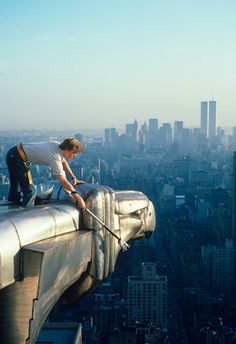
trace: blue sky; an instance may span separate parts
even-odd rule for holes
[[[184,121],[185,126],[199,126],[200,100],[217,100],[217,125],[225,127],[236,125],[236,0],[200,0],[196,1],[178,0],[115,0],[39,0],[1,1],[0,5],[0,105],[1,129],[21,129],[25,128],[54,129],[60,130],[76,128],[91,129],[109,127],[121,128],[136,118],[140,124],[149,118],[156,117],[162,122]]]

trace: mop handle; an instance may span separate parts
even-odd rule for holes
[[[83,209],[86,211],[95,219],[104,227],[117,239],[120,240],[120,239],[107,225],[103,222],[92,212],[87,208]]]

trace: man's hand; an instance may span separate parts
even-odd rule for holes
[[[78,178],[73,178],[73,184],[72,182],[73,186],[74,186],[82,184],[86,183],[85,182],[77,179]]]
[[[83,209],[87,208],[86,207],[85,203],[83,199],[79,194],[75,193],[74,195],[73,193],[73,197],[76,201],[79,208]]]
[[[72,197],[76,200],[77,204],[81,209],[85,209],[86,207],[85,203],[82,197],[75,191],[74,186],[72,186],[67,179],[62,175],[58,175],[57,178],[61,183],[64,188],[71,193]],[[86,182],[80,181],[79,181],[76,179],[79,184],[84,183]]]

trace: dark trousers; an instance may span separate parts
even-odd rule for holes
[[[25,206],[33,206],[36,195],[36,189],[34,185],[29,183],[27,172],[28,170],[18,152],[16,147],[12,147],[8,152],[6,158],[6,162],[9,170],[10,186],[8,200],[13,202],[15,204],[21,204]],[[21,203],[21,196],[20,191],[21,190],[23,195],[23,199]]]

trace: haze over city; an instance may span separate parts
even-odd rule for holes
[[[0,343],[24,344],[29,343],[138,344],[236,344],[236,101],[235,97],[236,83],[236,0],[207,0],[192,1],[182,0],[118,0],[83,1],[79,0],[21,1],[0,1],[0,298]]]
[[[152,0],[144,2],[131,0],[127,1],[45,1],[36,2],[11,0],[0,3],[0,42],[1,46],[0,65],[0,102],[1,130],[42,129],[100,129],[106,127],[121,127],[135,118],[140,122],[152,117],[158,117],[161,122],[172,122],[182,119],[187,127],[200,126],[200,101],[217,100],[217,125],[224,127],[236,126],[235,116],[236,108],[235,92],[236,86],[236,72],[235,68],[236,52],[235,34],[236,30],[236,4],[234,0],[218,1],[160,1]]]

